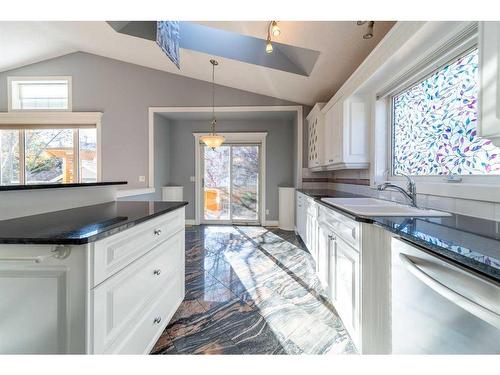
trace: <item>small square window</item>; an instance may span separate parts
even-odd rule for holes
[[[71,110],[71,77],[45,77],[41,78],[31,77],[9,77],[8,81],[9,95],[9,110],[16,111],[67,111]]]

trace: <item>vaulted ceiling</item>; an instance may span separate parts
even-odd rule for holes
[[[328,100],[338,89],[391,28],[395,22],[389,21],[379,21],[375,22],[374,38],[367,40],[361,38],[365,30],[365,26],[357,26],[355,21],[314,22],[310,21],[280,21],[279,25],[282,31],[280,36],[273,38],[277,43],[318,51],[319,56],[309,76],[301,75],[223,57],[216,57],[220,64],[217,69],[216,80],[218,84],[305,104]],[[0,72],[32,63],[78,51],[91,53],[168,72],[206,81],[211,81],[211,66],[208,60],[213,56],[205,53],[188,49],[181,49],[181,66],[180,70],[166,57],[154,41],[144,39],[118,33],[105,21],[66,22],[0,22]],[[265,39],[267,35],[267,22],[259,21],[222,21],[218,22],[195,22],[199,24],[256,38]]]

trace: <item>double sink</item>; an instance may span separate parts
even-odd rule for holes
[[[383,216],[392,217],[410,216],[413,217],[441,217],[450,216],[449,213],[429,209],[425,209],[401,204],[384,200],[372,198],[321,198],[322,201],[328,204],[341,209],[355,215],[360,216],[375,217],[373,216],[385,217]]]

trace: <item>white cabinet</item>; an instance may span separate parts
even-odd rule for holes
[[[127,346],[126,341],[135,341],[132,346],[141,349],[140,354],[147,348],[151,337],[137,339],[133,334],[136,323],[144,314],[149,311],[159,295],[163,294],[168,288],[174,288],[166,298],[170,298],[170,303],[167,309],[157,312],[158,318],[151,319],[151,327],[161,324],[163,319],[169,320],[182,299],[183,293],[183,286],[182,277],[183,273],[184,239],[183,231],[177,233],[132,264],[110,278],[92,290],[94,305],[94,322],[93,329],[94,351],[98,353],[107,353],[120,352],[118,348]]]
[[[185,256],[184,251],[184,208],[179,208],[96,242],[79,246],[33,245],[0,245],[0,354],[100,354],[104,353],[131,354],[144,354],[150,351],[184,297]]]
[[[365,169],[369,167],[369,140],[367,104],[366,98],[354,95],[346,99],[339,97],[328,109],[325,113],[324,166],[327,170],[349,169]]]
[[[304,243],[306,242],[306,196],[298,191],[296,194],[296,211],[295,209],[296,217],[296,229],[298,234],[301,238]]]
[[[359,306],[360,284],[359,270],[360,266],[360,256],[358,252],[338,237],[335,242],[336,252],[335,277],[336,293],[336,307],[346,327],[350,332],[355,342],[357,342],[359,325]]]
[[[308,123],[308,167],[312,169],[320,167],[324,162],[324,114],[320,111],[326,103],[316,103],[306,118]]]
[[[61,247],[61,254],[65,253],[65,259],[54,259],[54,246],[41,245],[0,245],[0,354],[43,354],[66,353],[83,353],[85,349],[85,282],[86,272],[84,264],[85,250],[78,247],[70,252]]]
[[[332,166],[341,163],[342,145],[341,141],[342,139],[342,120],[343,110],[342,106],[343,102],[341,97],[325,115],[325,120],[324,159],[324,166]]]
[[[332,301],[335,302],[336,298],[336,284],[335,275],[336,253],[336,235],[330,228],[330,227],[320,222],[318,224],[318,235],[317,250],[318,258],[316,264],[316,269],[318,277],[325,291]]]
[[[500,146],[500,22],[495,21],[479,22],[480,80],[480,100],[479,104],[480,110],[480,114],[478,126],[478,132],[480,136],[491,139],[496,146]]]

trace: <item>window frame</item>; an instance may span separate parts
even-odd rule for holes
[[[480,47],[477,41],[471,45],[466,45],[453,53],[448,55],[445,61],[441,63],[428,72],[423,76],[419,76],[417,79],[409,81],[406,85],[400,87],[388,96],[388,102],[389,106],[388,111],[389,136],[388,149],[388,166],[387,171],[389,180],[398,181],[402,181],[406,180],[403,176],[394,174],[395,123],[394,125],[394,98],[410,88],[422,82],[447,65],[454,62],[461,57],[477,49],[480,57]],[[461,175],[456,174],[452,176],[458,177],[462,183],[477,184],[500,184],[500,175],[471,175],[467,174]],[[435,183],[448,181],[448,175],[410,175],[411,178],[418,182],[428,182]],[[478,121],[480,121],[480,113],[478,113]],[[482,90],[479,86],[479,92]]]
[[[8,112],[72,112],[72,76],[8,76],[7,79],[8,107]],[[53,109],[49,108],[31,109],[14,109],[12,105],[13,96],[12,93],[13,83],[19,81],[67,81],[68,93],[68,107],[64,109]]]
[[[12,112],[0,112],[0,129],[33,128],[33,127],[46,128],[92,128],[96,128],[97,146],[97,182],[102,182],[102,167],[103,163],[102,152],[102,112]]]
[[[17,131],[19,142],[19,185],[36,185],[36,183],[27,183],[26,176],[26,130],[42,130],[46,129],[50,130],[57,129],[71,130],[73,139],[72,143],[73,147],[73,171],[74,181],[70,183],[83,183],[81,179],[80,140],[80,130],[85,129],[96,129],[96,148],[97,170],[99,171],[100,160],[99,159],[99,155],[97,151],[99,142],[98,135],[98,130],[96,126],[55,126],[51,128],[50,126],[40,126],[18,127],[0,127],[0,130],[4,130],[8,129]],[[100,173],[98,172],[96,176],[96,182],[100,182]],[[43,182],[40,184],[49,183],[47,182]],[[11,185],[15,186],[18,184],[13,184]],[[10,185],[3,185],[6,186],[12,186]]]

